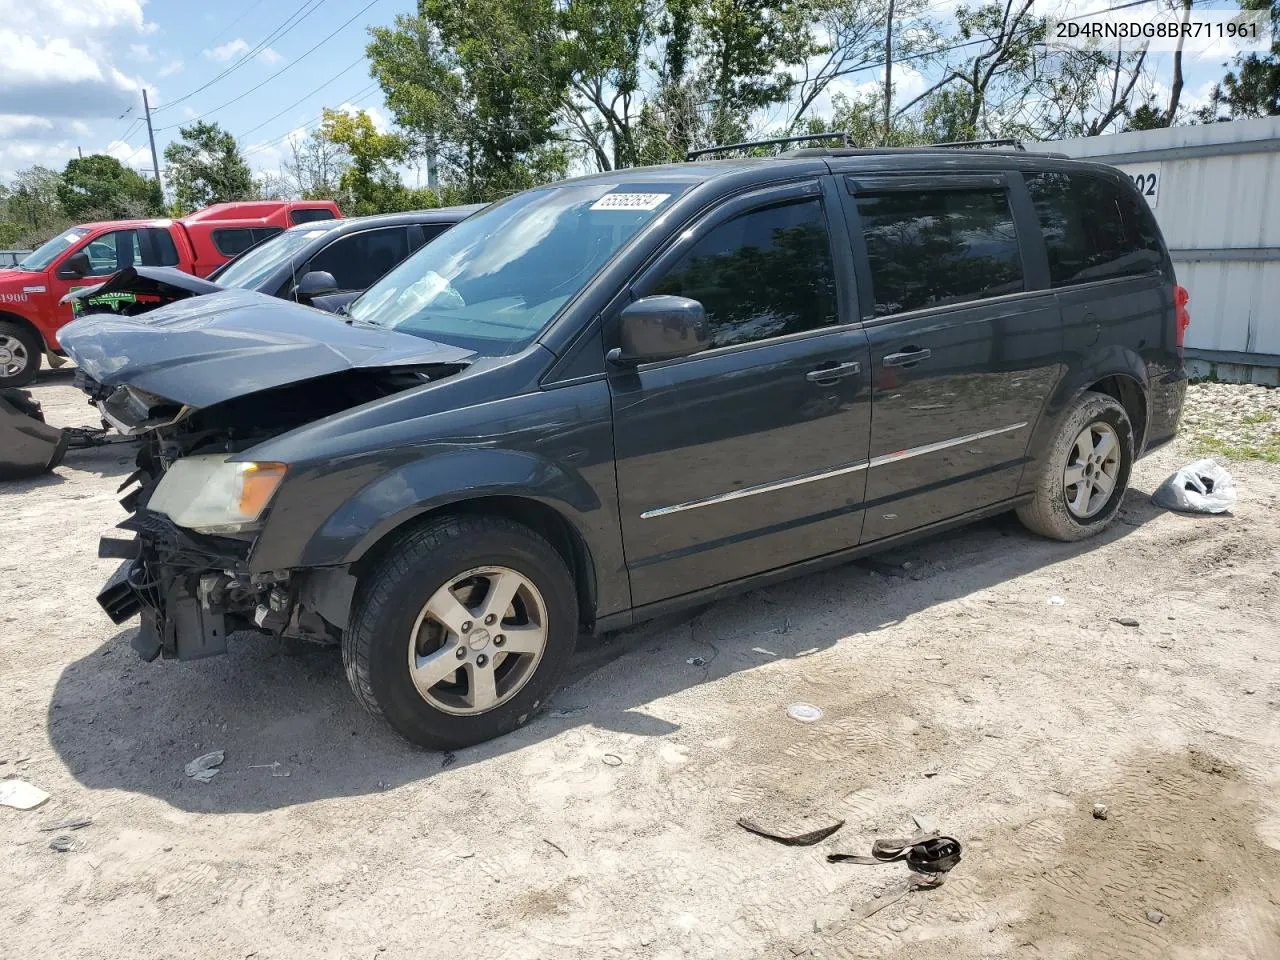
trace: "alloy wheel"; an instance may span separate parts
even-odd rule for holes
[[[15,378],[25,371],[30,361],[26,345],[16,337],[0,334],[0,377],[8,379]]]
[[[1069,453],[1063,476],[1064,495],[1069,512],[1078,519],[1088,519],[1096,515],[1105,507],[1115,488],[1120,471],[1122,451],[1116,431],[1111,424],[1100,420],[1090,424],[1077,436]]]
[[[535,673],[547,644],[547,613],[543,596],[529,578],[508,567],[486,566],[467,571],[434,591],[418,616],[409,639],[408,658],[411,677],[417,691],[431,706],[453,715],[474,715],[490,711],[513,697]]]

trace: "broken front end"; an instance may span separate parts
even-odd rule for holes
[[[145,661],[160,657],[195,659],[224,653],[229,633],[254,629],[324,642],[339,640],[351,591],[344,570],[251,572],[250,559],[264,509],[288,469],[282,464],[231,461],[238,445],[225,431],[214,445],[207,435],[185,423],[152,429],[144,436],[135,471],[120,488],[128,517],[117,526],[134,537],[106,536],[100,540],[99,555],[124,561],[99,594],[98,602],[117,625],[140,613],[141,626],[132,644]],[[319,584],[338,614],[331,614],[338,623],[327,623],[313,608],[323,605],[301,591]],[[121,427],[120,408],[126,404],[118,399],[112,416]],[[153,409],[144,411],[148,420],[165,419]]]

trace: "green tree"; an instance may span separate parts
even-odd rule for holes
[[[256,194],[253,176],[233,136],[216,123],[200,121],[179,129],[180,139],[168,145],[164,152],[167,179],[179,208],[189,212],[217,203],[254,199]]]
[[[1270,10],[1273,42],[1269,51],[1265,54],[1251,53],[1236,57],[1234,66],[1214,88],[1208,105],[1200,110],[1197,118],[1202,122],[1210,122],[1280,115],[1280,0],[1242,0],[1241,7],[1245,10]]]
[[[162,197],[156,184],[111,156],[97,154],[69,160],[56,187],[57,195],[62,207],[71,219],[78,222],[95,219],[135,218],[158,215],[163,211]]]
[[[378,132],[368,112],[361,110],[355,113],[325,109],[320,130],[322,137],[344,153],[348,161],[337,182],[345,213],[358,216],[402,210],[404,187],[393,167],[406,159],[409,148],[407,140],[399,134]]]

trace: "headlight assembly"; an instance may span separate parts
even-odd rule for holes
[[[177,525],[204,534],[238,533],[253,528],[283,479],[288,468],[285,464],[270,462],[229,462],[224,454],[190,456],[175,461],[158,484],[147,505],[148,509],[165,515]]]

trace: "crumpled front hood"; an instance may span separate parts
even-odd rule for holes
[[[128,385],[174,402],[201,409],[236,397],[357,368],[371,369],[465,363],[473,352],[381,328],[349,324],[332,315],[250,291],[230,290],[174,303],[136,318],[97,313],[77,320],[59,330],[59,343],[87,376],[106,386]]]
[[[167,302],[195,295],[203,295],[218,292],[226,288],[172,267],[158,267],[136,266],[123,269],[101,283],[86,287],[77,288],[62,297],[60,302],[86,301],[109,294],[142,294],[165,298]]]

